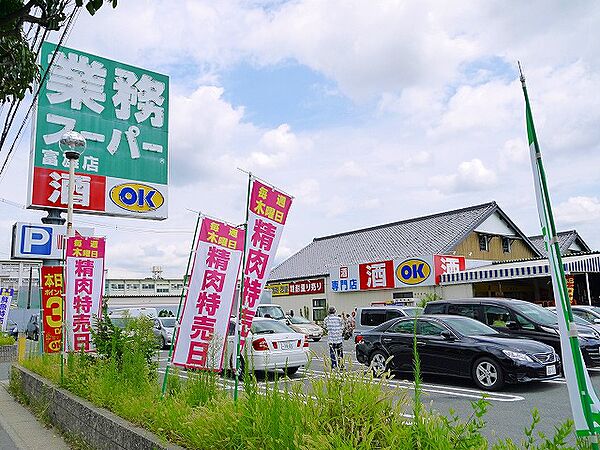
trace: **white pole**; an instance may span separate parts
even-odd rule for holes
[[[587,293],[588,303],[590,306],[592,305],[591,296],[589,279],[589,275],[587,271],[585,274],[586,284]]]
[[[68,196],[67,224],[67,232],[66,234],[67,238],[74,236],[73,223],[73,202],[75,186],[74,178],[75,176],[75,159],[69,159],[69,165]]]

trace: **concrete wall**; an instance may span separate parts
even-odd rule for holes
[[[473,297],[473,284],[459,284],[457,285],[450,285],[441,287],[441,295],[443,299],[448,299],[469,298]]]
[[[182,450],[184,448],[163,442],[155,435],[132,424],[104,409],[97,408],[90,403],[59,388],[35,374],[19,366],[12,365],[12,380],[17,380],[23,393],[33,406],[45,409],[45,415],[51,423],[62,431],[85,441],[91,448],[105,450],[126,450],[165,449]]]

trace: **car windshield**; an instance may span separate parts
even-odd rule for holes
[[[309,320],[303,317],[299,316],[291,316],[293,317],[289,317],[289,321],[293,324],[310,324],[313,323]]]
[[[497,331],[486,325],[474,319],[456,316],[457,317],[445,317],[443,321],[458,333],[465,336],[473,336],[492,335],[499,334]]]
[[[423,314],[424,308],[418,307],[407,307],[402,310],[410,317],[414,317],[419,316]]]
[[[281,308],[278,306],[271,306],[267,305],[265,306],[260,306],[260,310],[262,318],[263,317],[267,317],[267,315],[271,318],[279,320],[285,318]]]
[[[284,323],[276,320],[257,320],[252,323],[251,330],[253,334],[261,334],[284,333],[295,333],[292,329]]]
[[[516,302],[511,305],[513,309],[519,313],[526,318],[533,322],[537,323],[541,325],[552,326],[556,325],[558,323],[556,314],[538,305],[530,303],[518,303]]]
[[[176,318],[172,317],[166,318],[164,317],[159,319],[161,320],[163,326],[167,328],[175,328]]]
[[[600,307],[592,306],[588,308],[592,310],[592,311],[598,315],[600,315]]]
[[[122,317],[124,318],[112,318],[110,319],[112,324],[116,327],[123,329],[126,328],[127,323],[132,320],[130,319],[132,318],[128,318]]]

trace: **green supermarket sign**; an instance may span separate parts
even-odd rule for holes
[[[62,47],[57,51],[57,45],[45,42],[42,46],[40,64],[44,74],[54,57],[54,62],[40,90],[34,121],[28,207],[33,208],[66,208],[68,193],[68,162],[59,148],[59,140],[65,132],[75,130],[86,138],[87,148],[80,158],[76,170],[74,206],[78,212],[155,219],[167,218],[168,178],[168,106],[169,78],[164,75],[76,50]]]

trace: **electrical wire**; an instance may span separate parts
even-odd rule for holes
[[[2,180],[5,174],[5,169],[12,158],[12,154],[16,146],[20,141],[22,136],[22,132],[37,101],[41,89],[53,65],[58,52],[55,51],[47,68],[42,77],[34,95],[30,106],[28,109],[11,145],[0,169],[0,181]],[[59,50],[63,43],[68,37],[76,19],[79,14],[80,8],[76,6],[73,10],[67,21],[65,28],[60,38],[56,49]],[[0,147],[3,142],[0,142]]]

